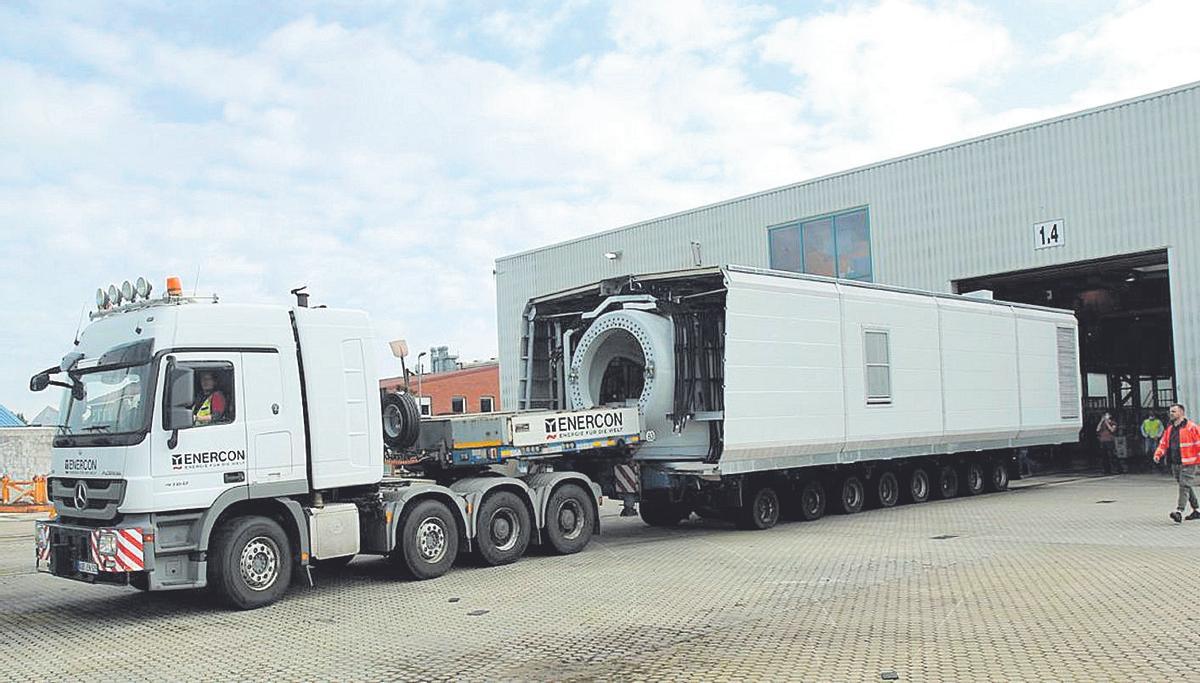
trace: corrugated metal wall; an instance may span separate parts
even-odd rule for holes
[[[869,207],[874,279],[878,282],[936,291],[949,291],[952,280],[1165,248],[1169,253],[1177,374],[1181,401],[1200,404],[1200,173],[1200,82],[1187,86],[812,181],[725,202],[497,260],[498,317],[503,404],[516,407],[522,311],[530,298],[624,274],[657,272],[694,266],[691,242],[699,242],[704,264],[769,265],[767,226],[865,205]],[[1063,218],[1066,232],[1064,246],[1034,251],[1033,223]],[[605,260],[606,251],[622,251],[619,261]]]

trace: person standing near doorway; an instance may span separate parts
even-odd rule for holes
[[[1164,427],[1162,422],[1156,414],[1150,413],[1142,423],[1140,427],[1140,431],[1143,438],[1143,450],[1145,455],[1152,458],[1157,447],[1158,442],[1162,435]]]
[[[1110,474],[1114,472],[1120,473],[1121,466],[1116,457],[1116,444],[1117,424],[1110,414],[1106,412],[1097,425],[1096,431],[1101,450],[1102,467],[1104,474]]]
[[[1170,407],[1169,414],[1171,424],[1167,427],[1154,454],[1154,459],[1157,464],[1165,455],[1171,464],[1172,471],[1178,483],[1178,497],[1176,510],[1171,512],[1169,516],[1175,523],[1181,523],[1184,519],[1191,520],[1200,519],[1200,507],[1194,487],[1197,483],[1197,475],[1200,470],[1200,428],[1187,419],[1185,407],[1179,403]],[[1193,511],[1185,518],[1183,512],[1188,503]]]

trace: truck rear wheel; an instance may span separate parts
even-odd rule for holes
[[[982,463],[978,462],[969,462],[963,467],[964,483],[964,492],[968,495],[973,496],[978,495],[984,492],[986,487],[986,480]]]
[[[931,485],[928,472],[923,468],[915,468],[909,472],[907,498],[911,503],[922,503],[927,501],[929,497],[931,489]]]
[[[209,585],[230,605],[239,609],[253,609],[273,603],[280,598],[287,589],[291,580],[293,556],[287,535],[277,522],[264,516],[244,516],[227,520],[214,532],[210,540],[207,567]]]
[[[687,517],[689,512],[684,505],[671,501],[667,492],[655,492],[644,494],[638,505],[639,514],[644,523],[650,526],[661,527],[674,527]]]
[[[576,484],[564,484],[552,494],[547,509],[545,530],[547,539],[553,550],[559,554],[572,554],[583,550],[590,541],[595,527],[594,511],[589,494]]]
[[[861,511],[865,502],[864,487],[860,478],[855,475],[847,475],[841,481],[838,511],[844,514],[854,514]]]
[[[995,492],[1003,491],[1008,489],[1010,480],[1008,467],[1006,463],[1002,462],[994,462],[989,464],[988,469],[989,477],[988,475],[987,486],[988,490]]]
[[[938,472],[938,493],[940,498],[945,499],[953,498],[958,494],[959,486],[959,476],[956,468],[951,465],[943,465]]]
[[[408,577],[418,580],[424,580],[442,576],[450,570],[457,556],[459,544],[458,524],[454,515],[445,504],[437,500],[428,499],[419,502],[406,513],[400,527],[398,543],[390,556],[392,563]]]
[[[476,537],[479,556],[486,565],[495,566],[512,563],[524,554],[530,541],[532,524],[529,510],[517,495],[508,491],[498,491],[487,496],[479,507]]]
[[[737,524],[739,528],[750,530],[762,530],[772,528],[778,523],[780,514],[780,504],[779,497],[775,489],[769,486],[761,486],[751,490],[750,495],[744,500],[744,504],[738,511]]]
[[[899,482],[895,474],[890,471],[885,471],[880,474],[876,480],[875,493],[875,501],[878,506],[882,508],[889,508],[896,505],[900,496],[900,487]]]

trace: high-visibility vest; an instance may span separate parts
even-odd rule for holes
[[[207,418],[211,417],[212,412],[211,408],[212,396],[211,393],[201,404],[196,413],[196,418]]]
[[[1180,429],[1179,443],[1181,462],[1182,466],[1191,466],[1200,464],[1200,427],[1190,420]],[[1155,460],[1161,459],[1168,452],[1171,436],[1176,427],[1172,423],[1165,430],[1155,454]]]
[[[1161,420],[1150,418],[1143,422],[1142,428],[1145,435],[1149,438],[1160,438],[1163,427]]]

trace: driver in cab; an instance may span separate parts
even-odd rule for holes
[[[224,421],[227,404],[227,400],[223,392],[217,388],[215,373],[208,371],[204,371],[199,374],[200,391],[195,401],[194,420],[195,425],[206,425]]]

